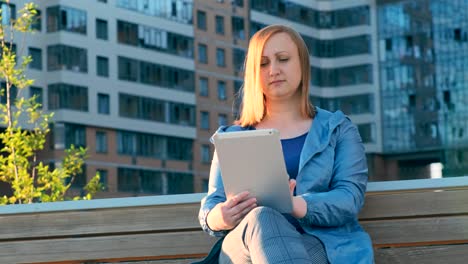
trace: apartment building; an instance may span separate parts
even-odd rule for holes
[[[99,197],[188,193],[207,191],[210,164],[214,150],[209,138],[219,126],[232,123],[236,118],[243,73],[243,64],[250,36],[268,24],[283,24],[291,26],[301,34],[309,48],[311,63],[311,100],[317,106],[331,111],[343,110],[358,127],[366,149],[371,180],[384,180],[428,177],[431,163],[443,162],[445,175],[459,175],[467,172],[467,96],[464,71],[467,61],[466,27],[468,20],[463,11],[467,4],[460,0],[332,0],[230,0],[95,0],[77,1],[52,0],[38,2],[41,20],[35,25],[36,33],[26,37],[24,52],[34,57],[27,74],[37,82],[27,90],[30,95],[38,94],[45,110],[55,112],[51,135],[41,158],[53,166],[59,166],[66,146],[87,146],[89,157],[86,162],[85,173],[74,182],[77,191],[98,171],[107,188]],[[19,0],[9,5],[2,3],[2,9],[17,10],[27,1]]]

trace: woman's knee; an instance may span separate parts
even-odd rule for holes
[[[271,221],[272,216],[273,218],[284,219],[284,218],[281,213],[269,207],[261,206],[260,206],[253,209],[245,216],[244,220],[249,221],[253,221],[259,223],[260,223],[266,220]]]

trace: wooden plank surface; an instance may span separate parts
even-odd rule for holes
[[[202,254],[207,253],[216,240],[201,231],[193,231],[195,232],[178,233],[146,234],[132,235],[74,238],[37,240],[0,243],[0,257],[1,263],[28,263],[51,262],[80,260],[85,261],[125,258],[136,257],[134,258],[179,255]]]
[[[414,219],[381,220],[375,221],[362,221],[361,224],[366,231],[370,234],[373,244],[378,245],[413,243],[427,243],[435,241],[468,241],[468,215],[462,215],[464,216],[444,217],[418,218]]]
[[[423,264],[456,264],[467,263],[468,257],[468,244],[463,244],[459,245],[448,245],[438,246],[416,247],[392,248],[379,249],[375,250],[375,256],[376,264],[389,264],[400,263]]]
[[[468,190],[459,190],[439,191],[427,190],[429,191],[407,192],[394,193],[388,194],[384,193],[372,194],[368,194],[366,197],[365,205],[359,216],[360,221],[372,218],[394,218],[412,216],[445,215],[465,213],[468,214]]]
[[[201,229],[197,218],[198,214],[199,204],[179,204],[175,205],[120,208],[80,211],[72,211],[45,213],[38,213],[14,215],[6,215],[0,218],[0,241],[11,239],[19,239],[31,237],[50,237],[94,234],[105,233],[156,231],[183,229]]]

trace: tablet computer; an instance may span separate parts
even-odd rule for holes
[[[282,213],[292,213],[292,203],[289,188],[289,178],[286,168],[279,135],[279,131],[272,129],[259,129],[215,134],[213,138],[225,191],[227,199],[243,191],[249,191],[251,195],[257,198],[257,205],[270,207]]]

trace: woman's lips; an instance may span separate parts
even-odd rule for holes
[[[274,84],[278,84],[284,82],[284,80],[276,80],[271,82],[270,81],[270,85]]]

